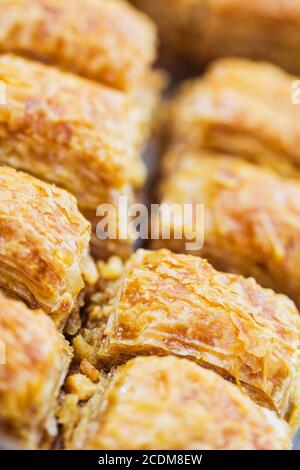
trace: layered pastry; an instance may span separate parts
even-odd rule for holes
[[[185,204],[192,204],[191,231],[188,231],[183,219],[165,218],[154,218],[154,225],[160,239],[152,241],[152,247],[167,247],[176,252],[190,251],[194,255],[198,254],[206,258],[218,269],[254,277],[261,285],[289,295],[300,308],[300,273],[298,263],[300,252],[300,186],[298,182],[279,176],[271,171],[246,162],[240,159],[203,151],[193,152],[180,152],[170,149],[165,156],[165,165],[177,169],[163,177],[160,187],[161,203],[166,204],[171,208],[177,203],[183,210]],[[204,221],[197,216],[196,206],[202,203],[204,207]],[[204,245],[197,246],[195,242],[199,233],[203,234]],[[179,229],[181,237],[176,239],[175,234]],[[164,232],[170,234],[168,238],[163,236]]]
[[[114,278],[112,267],[103,270],[97,294],[93,295],[91,304],[87,309],[88,320],[75,343],[75,353],[77,357],[91,361],[96,367],[108,368],[125,362],[132,357],[150,355],[175,355],[187,358],[205,367],[213,369],[229,380],[244,388],[255,401],[274,410],[287,420],[296,415],[298,405],[293,398],[296,392],[299,359],[298,352],[300,332],[300,317],[294,303],[288,298],[261,287],[252,279],[247,279],[237,275],[218,272],[204,260],[199,257],[172,253],[167,250],[152,251],[138,250],[126,264],[121,275]]]
[[[110,374],[106,383],[83,409],[78,423],[66,447],[75,449],[114,450],[121,449],[134,450],[170,449],[211,450],[256,450],[289,449],[290,444],[286,425],[276,417],[274,413],[255,404],[234,385],[227,382],[215,373],[186,360],[173,357],[149,357],[133,359]]]
[[[41,310],[32,311],[22,302],[7,298],[0,293],[0,341],[3,353],[0,362],[0,436],[10,440],[10,446],[24,448],[46,448],[50,446],[58,431],[55,416],[55,412],[60,389],[63,383],[72,355],[70,346],[64,338],[57,330],[51,319]]]
[[[23,299],[33,308],[40,306],[53,318],[59,327],[63,326],[73,310],[78,308],[78,297],[86,285],[95,283],[98,275],[95,265],[89,254],[89,246],[91,226],[79,212],[75,198],[65,191],[31,176],[8,167],[0,167],[0,288],[4,290],[11,296]]]
[[[144,78],[156,57],[156,30],[154,24],[143,14],[122,0],[21,0],[2,0],[0,6],[0,51],[5,52],[11,52],[58,66],[78,74],[104,83],[120,89],[135,88]]]
[[[271,64],[254,62],[242,59],[229,59],[220,59],[212,65],[202,79],[197,79],[187,82],[183,85],[175,99],[171,103],[167,112],[167,137],[170,141],[190,150],[198,150],[202,148],[214,151],[238,156],[260,165],[267,166],[284,175],[298,179],[300,178],[300,154],[299,149],[300,133],[298,124],[300,117],[300,107],[294,104],[294,99],[292,86],[296,78],[288,74]]]
[[[140,156],[141,146],[149,130],[152,112],[155,106],[161,84],[160,76],[152,76],[143,84],[147,99],[141,103],[140,96],[141,90],[126,94],[51,67],[11,55],[0,56],[0,79],[6,87],[6,105],[0,107],[0,163],[32,173],[36,176],[66,189],[76,196],[81,210],[90,220],[95,221],[97,207],[103,203],[109,203],[115,206],[121,195],[126,195],[128,204],[134,199],[136,193],[143,185],[146,174],[145,166]]]
[[[293,72],[300,73],[300,61],[299,57],[300,39],[299,31],[300,17],[300,0],[254,0],[250,2],[235,0],[132,0],[134,4],[152,17],[157,23],[162,44],[162,52],[165,60],[172,64],[189,66],[194,69],[198,69],[210,60],[225,56],[239,56],[271,61]]]

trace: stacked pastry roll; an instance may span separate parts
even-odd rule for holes
[[[72,349],[68,342],[60,332],[64,329],[74,332],[74,325],[78,330],[79,312],[83,293],[87,286],[95,283],[97,279],[97,270],[89,253],[90,225],[79,212],[75,198],[66,191],[8,167],[0,167],[0,176],[0,351],[0,437],[9,438],[13,447],[46,448],[50,446],[57,435],[58,429],[55,414],[60,392],[72,358]]]
[[[195,150],[204,149],[241,157],[249,162],[270,168],[284,176],[299,180],[299,125],[300,109],[293,101],[293,84],[298,78],[269,63],[233,58],[227,58],[214,62],[203,76],[183,83],[176,97],[170,106],[166,131],[168,135],[168,144],[184,146]]]
[[[37,448],[48,448],[57,434],[57,422],[55,418],[55,413],[60,390],[68,370],[72,355],[71,347],[43,310],[31,310],[22,302],[7,297],[0,293],[0,342],[5,346],[5,353],[0,362],[0,377],[1,381],[0,394],[0,439],[10,439],[10,445],[14,447]]]
[[[162,177],[159,193],[160,201],[170,204],[191,204],[195,210],[197,204],[204,204],[204,224],[193,224],[195,233],[204,230],[204,245],[192,252],[207,258],[218,269],[254,277],[262,285],[289,296],[300,306],[299,290],[300,280],[297,260],[300,252],[299,238],[300,192],[298,163],[300,156],[298,148],[299,132],[297,124],[300,117],[299,107],[291,103],[291,84],[294,78],[273,65],[238,59],[223,59],[213,64],[204,77],[185,84],[168,107],[166,114],[165,149],[162,165]],[[166,246],[178,252],[186,251],[187,243],[185,237],[175,240],[174,233],[177,220],[165,220],[161,222],[157,219],[154,223],[161,239],[152,243],[154,247]],[[162,240],[163,230],[170,230],[170,240]]]
[[[299,52],[300,42],[299,28],[300,18],[300,0],[254,0],[250,2],[234,0],[131,0],[134,4],[153,18],[158,25],[164,60],[171,64],[190,66],[194,69],[198,69],[208,62],[217,58],[227,56],[237,56],[269,61],[279,65],[294,73],[300,74]]]
[[[122,90],[128,90],[140,85],[148,74],[150,68],[156,57],[156,30],[154,25],[147,16],[139,12],[123,0],[76,0],[76,2],[69,0],[62,2],[58,0],[3,0],[0,6],[0,49],[4,52],[11,52],[61,67],[86,77]]]
[[[74,197],[62,189],[39,180],[27,174],[8,167],[0,167],[0,235],[1,239],[0,252],[0,288],[11,296],[22,299],[33,308],[42,307],[53,319],[59,328],[63,328],[71,313],[78,309],[80,292],[84,289],[85,285],[94,284],[97,279],[97,271],[94,263],[89,253],[89,245],[91,228],[89,223],[78,210],[77,203]]]
[[[93,237],[93,251],[102,258],[112,251],[126,257],[132,249],[132,240],[97,243],[95,232],[97,206],[104,204],[116,205],[120,195],[125,195],[129,205],[145,182],[146,172],[141,155],[143,145],[149,135],[153,116],[162,84],[162,76],[151,69],[156,55],[156,31],[151,21],[125,2],[117,0],[108,1],[88,0],[80,1],[1,1],[0,10],[0,82],[6,98],[0,106],[0,322],[0,423],[1,446],[8,442],[15,447],[50,448],[58,438],[57,407],[61,398],[61,390],[71,362],[73,351],[67,339],[76,334],[81,325],[80,311],[86,293],[99,277],[96,266],[90,254],[90,242]],[[141,95],[148,98],[141,101]]]
[[[145,183],[146,171],[141,155],[142,147],[149,134],[154,113],[163,81],[162,75],[151,68],[156,52],[156,38],[155,27],[148,18],[123,1],[89,0],[72,1],[46,0],[0,2],[0,48],[5,54],[0,57],[0,78],[6,87],[6,106],[0,108],[1,155],[0,162],[31,173],[40,178],[64,188],[76,196],[82,213],[93,223],[94,252],[100,257],[116,252],[124,257],[129,255],[132,245],[130,237],[123,236],[123,241],[118,242],[119,219],[115,223],[116,236],[105,242],[96,236],[97,210],[101,204],[110,204],[116,208],[122,195],[130,205]],[[36,59],[55,66],[38,63]],[[77,76],[69,72],[76,72],[85,78]]]

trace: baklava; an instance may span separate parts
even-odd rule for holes
[[[76,449],[111,450],[187,449],[194,450],[240,450],[244,449],[253,450],[290,449],[290,444],[286,425],[269,410],[259,407],[247,397],[234,385],[227,382],[215,373],[186,360],[173,357],[148,357],[133,359],[110,374],[107,385],[97,393],[83,409],[81,418],[67,447]]]
[[[65,339],[57,330],[51,319],[41,310],[31,310],[22,302],[7,298],[0,292],[0,341],[3,351],[0,363],[0,436],[11,440],[11,445],[16,448],[45,448],[49,447],[57,435],[58,431],[55,415],[60,389],[64,381],[72,355],[71,348]]]
[[[2,0],[0,4],[0,52],[11,52],[58,66],[91,79],[99,81],[122,90],[137,87],[143,81],[156,57],[156,30],[154,25],[148,17],[134,8],[127,2],[120,0],[8,0]]]
[[[179,152],[169,149],[164,158],[166,166],[177,169],[163,177],[160,187],[161,204],[167,204],[171,209],[176,203],[184,210],[184,204],[192,204],[191,232],[187,231],[184,221],[170,218],[154,218],[155,231],[159,232],[159,240],[152,240],[152,247],[167,247],[176,252],[187,252],[207,258],[217,269],[252,276],[262,285],[288,295],[300,308],[300,272],[298,262],[300,254],[300,183],[282,177],[268,170],[236,158],[203,151],[195,152]],[[194,233],[194,243],[199,233],[203,233],[203,246],[193,243],[189,250],[190,236]],[[196,220],[196,206],[203,203],[204,218]],[[180,229],[181,238],[175,239],[175,232]],[[168,238],[161,236],[165,233],[171,234]]]
[[[174,100],[168,105],[166,133],[168,142],[189,150],[205,149],[241,157],[257,164],[269,167],[285,176],[300,179],[300,154],[299,149],[300,133],[298,123],[300,119],[300,107],[293,103],[293,84],[296,78],[269,63],[259,63],[242,59],[228,59],[219,60],[211,66],[203,78],[196,79],[185,83]]]
[[[293,401],[297,379],[299,360],[300,319],[298,310],[290,299],[259,286],[254,279],[247,279],[236,275],[219,272],[200,257],[172,253],[167,250],[152,251],[138,250],[126,264],[122,274],[115,280],[103,281],[111,278],[105,270],[99,284],[99,293],[92,295],[92,303],[87,309],[88,321],[75,342],[75,354],[90,361],[98,367],[107,368],[118,365],[135,356],[172,354],[186,358],[208,368],[214,369],[227,379],[244,388],[255,401],[278,412],[280,416],[288,419],[297,412],[298,404]]]
[[[11,296],[23,299],[33,308],[42,307],[51,316],[58,326],[63,327],[66,321],[73,310],[78,308],[78,297],[86,285],[95,283],[98,275],[96,267],[89,254],[90,224],[78,210],[75,198],[65,191],[31,176],[8,167],[0,167],[0,289],[4,290]]]
[[[164,60],[173,65],[182,65],[198,70],[209,61],[223,56],[238,56],[271,61],[294,73],[300,73],[300,61],[299,57],[300,41],[299,27],[300,21],[300,0],[254,0],[250,1],[226,0],[132,0],[134,4],[154,19],[158,26]]]
[[[140,155],[143,142],[149,130],[152,113],[157,101],[161,84],[160,76],[152,75],[143,85],[147,98],[142,104],[139,90],[129,93],[124,93],[45,65],[10,55],[2,55],[0,59],[0,79],[6,87],[6,104],[0,107],[0,163],[31,173],[40,178],[64,188],[77,197],[80,209],[95,224],[97,206],[106,203],[116,205],[120,196],[125,194],[130,202],[143,185],[146,175],[145,166]]]

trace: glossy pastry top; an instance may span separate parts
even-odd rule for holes
[[[87,282],[92,284],[96,279],[96,271],[95,266],[89,255],[90,225],[79,212],[75,198],[65,191],[41,181],[22,172],[6,167],[0,167],[0,286],[13,296],[21,297],[34,307],[41,306],[49,313],[54,315],[58,322],[67,318],[76,303],[76,298]]]
[[[138,250],[128,263],[123,276],[117,284],[115,293],[107,313],[108,319],[104,334],[104,339],[98,353],[101,361],[112,364],[124,362],[127,357],[152,354],[174,354],[187,357],[194,361],[216,370],[226,377],[234,380],[240,385],[244,385],[250,394],[257,401],[277,410],[281,416],[286,415],[289,408],[295,382],[296,369],[298,364],[298,352],[300,325],[299,314],[293,302],[283,295],[276,295],[273,291],[261,288],[254,280],[217,271],[203,259],[194,256],[173,254],[167,250],[151,251]]]
[[[57,330],[51,319],[41,310],[32,311],[21,302],[6,298],[3,294],[0,294],[0,346],[3,353],[0,357],[0,432],[21,442],[21,444],[32,448],[42,444],[56,435],[57,431],[54,415],[57,397],[71,359],[71,349],[63,337]]]
[[[129,3],[119,0],[2,0],[0,4],[0,49],[40,60],[60,66],[79,74],[99,81],[121,89],[132,88],[140,82],[155,59],[156,39],[156,32],[154,24],[143,14],[132,7]]]
[[[104,396],[104,400],[98,412],[98,424],[91,422],[91,427],[86,429],[89,436],[83,447],[89,449],[211,449],[217,450],[237,449],[288,449],[290,445],[285,425],[271,412],[256,405],[235,386],[227,382],[215,373],[202,368],[186,360],[172,357],[150,357],[133,359],[116,371]]]
[[[300,107],[293,104],[292,97],[292,83],[297,78],[289,75],[274,65],[246,60],[229,58],[217,61],[209,69],[202,79],[196,79],[184,84],[177,96],[169,108],[169,125],[168,131],[171,141],[189,146],[189,148],[198,149],[202,147],[225,153],[239,156],[263,165],[272,167],[279,172],[285,175],[293,176],[299,166],[300,156],[299,148],[300,134],[298,123],[300,118]]]
[[[128,184],[142,184],[145,176],[145,169],[139,157],[136,135],[140,129],[132,121],[138,119],[135,113],[130,95],[119,92],[101,85],[61,71],[57,69],[11,55],[0,56],[0,79],[6,86],[6,105],[0,107],[0,127],[1,139],[0,162],[30,172],[43,179],[53,182],[75,194],[82,208],[94,210],[100,203],[108,201],[113,189],[119,189]]]

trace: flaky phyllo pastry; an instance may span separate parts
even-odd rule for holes
[[[10,438],[15,447],[41,448],[49,446],[57,434],[58,430],[55,418],[55,410],[60,389],[67,373],[71,358],[71,349],[64,337],[59,333],[51,319],[41,310],[31,310],[22,302],[7,298],[0,293],[0,340],[2,347],[2,351],[0,367],[0,437]]]
[[[6,167],[0,167],[0,287],[10,295],[24,300],[32,307],[42,306],[47,313],[51,315],[57,324],[62,327],[73,309],[78,308],[77,301],[78,296],[86,284],[93,284],[97,277],[95,265],[89,254],[89,244],[91,227],[78,210],[75,198],[65,191],[41,181],[22,172]]]
[[[175,355],[187,358],[201,365],[213,369],[245,390],[258,403],[276,411],[288,420],[297,415],[298,404],[293,399],[296,393],[300,323],[299,314],[293,302],[283,295],[277,295],[273,291],[261,288],[253,279],[246,279],[240,276],[219,272],[199,257],[173,254],[166,249],[155,252],[140,250],[127,262],[123,275],[107,287],[102,285],[98,296],[94,296],[94,306],[87,308],[90,319],[82,333],[83,339],[92,345],[97,354],[99,364],[109,366],[123,363],[129,358],[141,355]]]
[[[167,136],[168,142],[189,150],[205,149],[241,157],[257,164],[269,167],[282,174],[296,179],[300,179],[300,155],[299,148],[300,132],[299,128],[300,108],[293,103],[292,83],[298,78],[289,75],[272,64],[255,62],[241,59],[226,58],[215,62],[202,77],[186,82],[168,107],[168,125]]]
[[[120,196],[126,196],[129,204],[134,201],[135,192],[139,190],[145,182],[146,170],[140,154],[142,145],[149,132],[153,113],[162,83],[160,75],[150,77],[131,93],[124,93],[45,65],[10,55],[2,55],[0,59],[0,80],[6,85],[6,105],[0,107],[0,163],[15,167],[66,189],[77,197],[79,207],[86,217],[94,223],[93,235],[97,221],[96,214],[98,206],[105,202],[116,206]],[[140,94],[147,94],[147,99],[142,101]],[[117,251],[117,247],[112,247],[111,251]]]
[[[83,409],[81,418],[66,447],[75,449],[147,449],[206,449],[211,450],[242,449],[257,450],[286,449],[290,448],[287,426],[270,411],[255,404],[236,387],[216,374],[186,360],[173,357],[149,357],[133,359],[110,374],[106,383]]]
[[[174,171],[166,171],[160,184],[160,199],[163,204],[178,204],[182,207],[188,203],[193,204],[194,213],[197,204],[203,204],[205,213],[204,222],[194,220],[194,234],[204,231],[204,245],[197,250],[193,249],[191,253],[208,259],[217,269],[252,276],[262,285],[289,296],[300,306],[300,273],[299,269],[300,243],[300,186],[298,182],[284,178],[266,169],[248,163],[240,159],[205,151],[179,151],[170,148],[163,158],[163,166]],[[158,226],[158,217],[155,221],[161,240],[151,242],[153,247],[167,247],[176,252],[185,252],[187,239],[175,239],[176,220],[164,218],[163,225]],[[170,239],[162,239],[162,233],[170,233]],[[183,234],[185,228],[181,222]]]
[[[1,0],[0,7],[0,51],[5,52],[12,52],[62,67],[81,75],[107,84],[116,88],[125,89],[132,88],[140,85],[156,56],[156,32],[154,24],[144,15],[122,0],[11,0]]]
[[[0,161],[30,172],[34,172],[36,176],[62,186],[76,196],[81,207],[85,209],[94,209],[100,203],[109,201],[112,192],[128,185],[144,183],[145,171],[136,151],[136,137],[130,123],[131,110],[128,96],[122,93],[47,66],[10,55],[0,56],[0,77],[6,86],[7,104],[0,109],[1,148]]]
[[[260,450],[291,449],[291,437],[300,425],[300,289],[298,261],[300,257],[300,108],[293,104],[300,97],[298,78],[270,63],[250,61],[263,58],[300,73],[300,0],[281,1],[195,0],[131,0],[150,11],[157,20],[165,57],[183,63],[185,77],[189,72],[188,63],[205,73],[185,84],[159,107],[160,97],[168,78],[156,67],[157,30],[151,19],[123,0],[0,0],[0,448],[69,450],[166,449]],[[155,202],[176,204],[182,217],[150,217],[151,240],[143,245],[157,251],[135,250],[138,232],[143,232],[143,209],[137,202],[145,202],[150,192],[158,146],[163,152],[159,185],[153,185]],[[190,209],[204,204],[204,217],[185,216],[182,206],[188,202]],[[220,59],[204,72],[203,65],[229,52],[241,57]],[[184,253],[193,243],[193,230],[198,247],[192,254]]]
[[[249,1],[229,0],[133,0],[134,4],[152,17],[158,25],[164,59],[169,62],[192,67],[198,70],[209,61],[216,58],[226,56],[241,56],[273,62],[295,73],[300,73],[299,49],[300,45],[299,25],[300,21],[300,0],[253,0]]]

